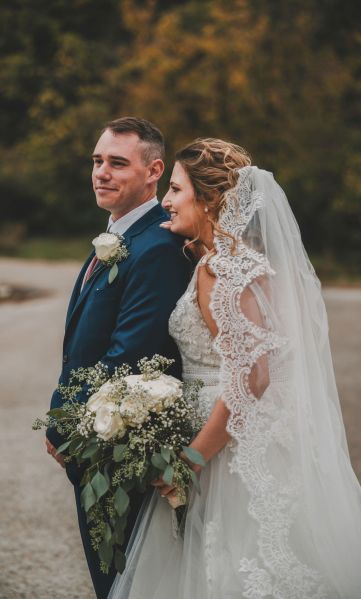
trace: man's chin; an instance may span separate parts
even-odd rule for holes
[[[114,208],[114,202],[113,202],[108,198],[104,196],[100,196],[96,195],[96,202],[98,207],[108,211],[111,212]]]

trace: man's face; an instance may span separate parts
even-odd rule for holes
[[[110,130],[106,130],[99,139],[94,150],[93,159],[92,183],[98,206],[112,213],[113,218],[119,218],[148,199],[153,192],[154,182],[151,165],[144,165],[143,156],[144,145],[137,134],[131,132],[114,135]]]

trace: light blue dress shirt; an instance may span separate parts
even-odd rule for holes
[[[117,233],[118,235],[122,235],[139,219],[155,206],[159,203],[156,197],[154,197],[129,212],[115,221],[113,221],[112,216],[109,217],[107,232],[112,233]]]

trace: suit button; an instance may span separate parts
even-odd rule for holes
[[[67,354],[66,353],[63,357],[63,363],[67,363],[69,359]]]

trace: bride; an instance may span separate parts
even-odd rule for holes
[[[184,381],[203,380],[198,406],[205,424],[190,445],[202,453],[207,465],[198,471],[201,493],[191,489],[184,532],[179,534],[174,524],[174,511],[168,503],[176,499],[177,489],[156,480],[156,489],[139,517],[127,551],[127,569],[116,577],[108,599],[359,599],[361,592],[361,490],[350,463],[330,353],[327,319],[318,280],[304,250],[297,225],[284,194],[270,173],[251,166],[248,154],[240,147],[218,139],[198,139],[178,152],[168,192],[163,203],[171,212],[170,230],[202,244],[206,250],[183,297],[179,301],[168,324],[182,355]]]

